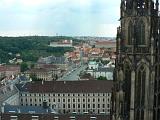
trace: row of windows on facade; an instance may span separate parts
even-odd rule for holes
[[[106,93],[98,94],[100,93],[96,94],[98,93],[94,93],[90,94],[21,94],[21,96],[109,96],[107,97],[111,96],[111,93]]]
[[[105,112],[106,113],[110,113],[110,109],[107,109],[107,112],[106,109],[98,110],[100,109],[96,110],[98,109],[94,110],[96,109],[90,109],[86,111],[85,109],[81,110],[79,109],[80,110],[75,111],[77,110],[63,110],[64,115],[65,113],[69,113],[74,112],[72,113],[76,112],[81,113],[81,111],[84,111],[82,112],[86,114],[86,112],[91,113],[95,113],[99,114],[103,112],[104,113]]]
[[[83,101],[84,102],[88,102],[86,101],[91,102],[91,101],[94,102],[101,102],[99,101],[105,102],[106,99],[104,97],[103,99],[97,98],[97,101],[96,98],[90,99],[92,98],[88,98],[88,100],[87,100],[83,98],[82,100],[78,98],[79,99],[73,99],[75,98],[71,99],[62,99],[63,100],[61,101],[61,99],[58,99],[57,100],[59,102],[68,102],[66,101],[71,102],[77,102],[75,101],[79,102]],[[34,100],[36,103],[37,101],[37,99],[31,99],[33,98],[27,99],[26,97],[25,101],[27,102],[28,101],[32,102]],[[108,98],[107,100],[108,104],[110,102],[110,98]],[[55,102],[56,102],[56,99],[52,99],[54,103]],[[21,98],[21,102],[22,102],[25,100]],[[39,99],[39,102],[42,102],[42,99]],[[51,99],[48,99],[48,102],[51,102]]]
[[[106,104],[108,105],[104,104],[94,104],[90,105],[92,104],[85,105],[87,104],[83,104],[81,107],[81,104],[77,104],[72,104],[72,107],[71,104],[65,105],[67,104],[63,104],[63,109],[68,108],[68,109],[72,108],[76,108],[76,105],[77,105],[77,108],[87,108],[85,107],[90,108],[102,108],[100,107],[110,109],[110,104]],[[51,104],[48,104],[50,105],[48,106],[53,108],[54,109],[56,105],[52,105],[52,107]],[[26,106],[30,105],[28,106],[33,106],[33,104],[26,104],[24,105]],[[37,104],[34,104],[34,106],[37,106]],[[39,104],[39,106],[42,106],[42,104]],[[23,106],[24,104],[20,104]]]

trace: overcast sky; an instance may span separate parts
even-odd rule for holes
[[[119,8],[120,0],[0,0],[0,36],[13,36],[36,35],[49,35],[53,36],[57,34],[59,35],[76,36],[107,36],[111,37],[116,36],[116,29],[120,23],[118,22],[119,16]]]

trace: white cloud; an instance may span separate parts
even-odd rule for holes
[[[23,34],[23,35],[28,33],[28,35],[32,34],[43,34],[50,35],[56,33],[62,34],[79,35],[84,35],[107,36],[115,36],[116,32],[116,27],[118,26],[117,21],[119,17],[119,4],[120,0],[119,1],[99,0],[1,0],[0,5],[0,10],[2,14],[0,14],[0,20],[1,18],[0,27],[0,35],[7,35],[11,34],[16,35]]]
[[[48,35],[51,36],[55,35],[56,31],[55,33],[52,29],[52,31],[38,30],[8,30],[4,31],[0,31],[0,35],[3,36],[16,36],[14,37],[19,36],[31,36],[40,35],[44,36]]]
[[[1,8],[5,8],[12,7],[15,3],[16,5],[17,0],[1,0],[0,5]]]
[[[103,36],[115,37],[117,32],[117,27],[119,26],[118,22],[117,24],[102,24],[98,26],[97,31],[98,35]]]

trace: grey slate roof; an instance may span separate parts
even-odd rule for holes
[[[54,56],[50,56],[45,58],[40,58],[38,61],[38,63],[49,64],[65,64],[65,57],[63,56],[58,57]]]
[[[24,113],[28,114],[26,113],[33,114],[33,113],[36,114],[36,113],[39,114],[50,113],[54,111],[54,110],[49,109],[51,108],[45,109],[43,107],[39,106],[19,106],[5,105],[4,108],[4,113]]]
[[[23,81],[24,82],[29,81],[29,80],[26,76],[22,75],[24,76],[20,76],[18,79],[19,81]]]
[[[52,64],[65,64],[65,57],[53,57],[52,60]]]

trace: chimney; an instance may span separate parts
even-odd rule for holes
[[[10,85],[10,90],[12,91],[14,88],[13,84]]]
[[[5,103],[3,103],[1,108],[1,112],[4,113],[4,109]]]
[[[49,111],[47,107],[46,111],[48,114]]]
[[[42,79],[42,84],[43,86],[44,82]]]
[[[64,79],[64,84],[66,84],[66,81]]]
[[[4,113],[4,106],[1,107],[1,112]]]
[[[17,111],[19,112],[17,113],[21,113],[21,112],[19,107]]]

